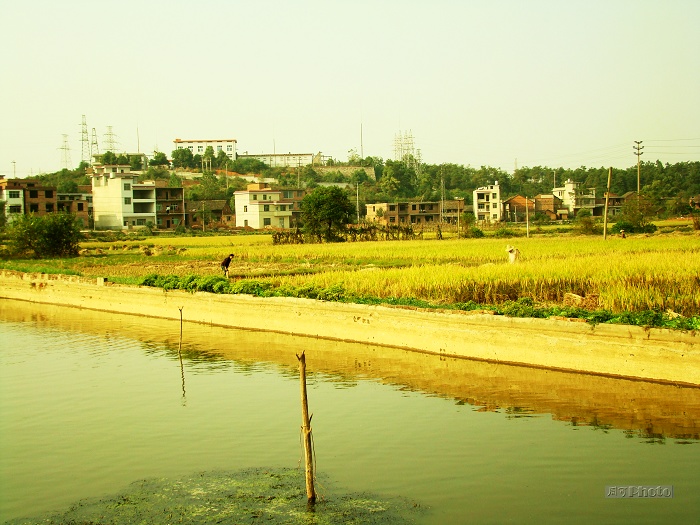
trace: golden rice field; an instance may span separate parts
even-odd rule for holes
[[[118,282],[136,283],[147,274],[218,275],[220,261],[229,253],[236,255],[230,269],[231,279],[254,279],[277,286],[326,288],[341,286],[345,291],[361,297],[397,297],[414,298],[442,304],[472,301],[482,304],[500,304],[507,300],[529,297],[539,304],[560,304],[575,294],[582,297],[585,308],[604,308],[614,312],[656,309],[669,310],[687,316],[700,314],[700,234],[680,234],[599,238],[588,236],[542,236],[512,239],[472,239],[393,241],[273,246],[270,235],[243,235],[208,237],[152,237],[145,240],[109,243],[95,242],[82,243],[84,254],[79,258],[44,261],[2,261],[2,267],[26,271],[52,271],[107,277]],[[506,244],[514,244],[522,252],[518,264],[507,264]]]

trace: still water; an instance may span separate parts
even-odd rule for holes
[[[309,399],[318,469],[329,481],[317,491],[368,492],[415,501],[425,512],[416,517],[419,523],[687,523],[700,521],[700,389],[476,362],[370,346],[184,323],[182,363],[178,356],[180,322],[159,320],[0,300],[0,521],[65,509],[80,499],[114,495],[136,480],[158,477],[176,477],[202,471],[259,467],[296,467],[301,460],[299,384],[296,354],[306,350]],[[605,499],[606,485],[673,485],[673,499]]]

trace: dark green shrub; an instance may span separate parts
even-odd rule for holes
[[[11,253],[15,255],[29,255],[36,258],[59,257],[69,257],[78,255],[79,243],[83,238],[75,215],[64,213],[53,213],[45,216],[25,215],[20,215],[16,217],[8,230],[8,237]]]

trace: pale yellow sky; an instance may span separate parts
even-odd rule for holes
[[[350,148],[387,159],[393,156],[393,138],[398,132],[411,130],[426,162],[495,166],[511,172],[517,159],[518,166],[632,166],[636,161],[632,150],[633,140],[644,140],[644,159],[671,162],[700,159],[700,3],[695,0],[483,1],[460,0],[402,1],[224,1],[48,1],[24,2],[0,0],[4,41],[0,51],[0,175],[23,176],[62,169],[64,134],[68,135],[72,166],[81,160],[81,117],[85,114],[89,133],[94,127],[101,146],[111,125],[121,151],[172,152],[174,138],[236,138],[240,152],[318,152],[346,161]]]

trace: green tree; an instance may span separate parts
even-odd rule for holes
[[[192,151],[188,148],[180,148],[175,150],[171,153],[173,168],[194,168],[194,157]]]
[[[12,251],[16,254],[27,254],[37,258],[74,256],[78,254],[79,246],[82,235],[75,215],[64,213],[54,213],[43,216],[27,215],[20,215],[13,222],[8,231],[8,236]]]
[[[226,154],[223,150],[219,150],[213,162],[213,167],[220,169],[228,169],[231,162],[230,158]]]
[[[141,155],[130,155],[129,157],[129,161],[130,167],[132,171],[141,171],[143,168],[143,161]]]
[[[356,211],[354,206],[345,190],[334,186],[330,187],[319,187],[305,196],[301,203],[301,213],[304,232],[315,237],[320,241],[323,237],[327,243],[339,239],[339,233],[344,229],[346,225],[352,222],[352,218]]]
[[[153,158],[149,162],[149,166],[167,166],[170,164],[165,153],[156,151],[155,150]]]
[[[103,165],[114,165],[118,164],[117,159],[117,155],[111,151],[107,151],[102,155],[102,159],[101,160]]]

